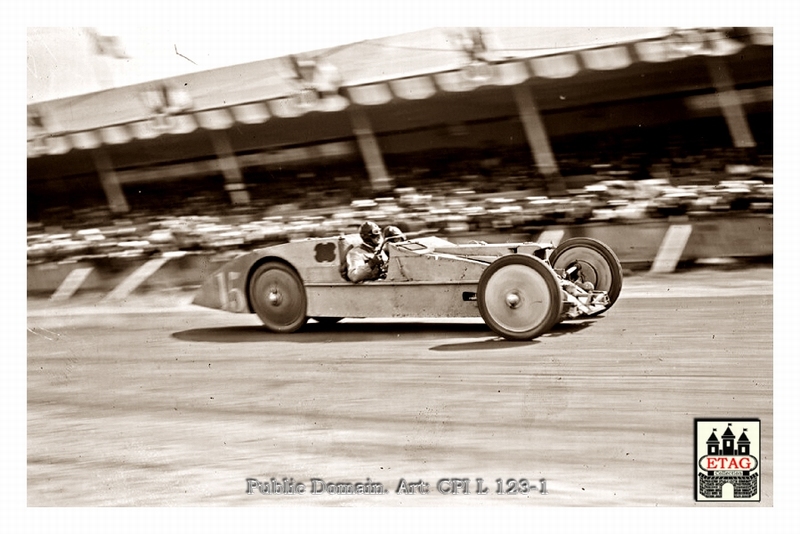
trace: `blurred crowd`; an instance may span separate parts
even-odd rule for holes
[[[301,238],[329,236],[354,232],[363,220],[372,220],[382,226],[392,224],[413,235],[428,233],[454,238],[506,233],[532,234],[549,225],[562,224],[623,223],[670,217],[706,217],[723,214],[770,214],[773,209],[772,166],[729,165],[712,179],[699,179],[696,173],[688,180],[673,172],[660,178],[657,169],[644,178],[635,176],[635,170],[609,165],[595,165],[590,176],[566,178],[567,190],[557,195],[549,194],[546,185],[531,186],[531,180],[525,174],[506,169],[501,179],[496,171],[491,178],[481,174],[465,175],[437,180],[397,180],[400,185],[389,194],[371,198],[332,201],[336,195],[319,195],[328,201],[312,205],[298,201],[262,206],[256,203],[248,208],[203,215],[135,213],[98,224],[82,223],[70,228],[28,222],[27,259],[29,264],[94,258],[143,257],[170,251],[226,252],[232,253]]]

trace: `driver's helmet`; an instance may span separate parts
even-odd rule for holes
[[[378,246],[381,240],[381,231],[378,225],[371,221],[366,221],[359,227],[359,234],[363,242],[370,247],[374,248]]]
[[[405,241],[406,237],[404,233],[396,226],[388,226],[383,229],[383,237],[385,241],[390,242],[396,242]]]

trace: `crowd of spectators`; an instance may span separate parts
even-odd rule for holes
[[[140,211],[94,224],[88,220],[58,227],[40,222],[28,222],[27,253],[28,264],[89,258],[142,257],[170,251],[235,252],[296,239],[354,232],[363,220],[372,220],[380,225],[393,224],[413,235],[427,233],[460,238],[503,233],[531,234],[551,224],[623,223],[669,217],[706,217],[734,212],[739,215],[773,213],[772,165],[728,165],[719,170],[686,166],[691,172],[681,173],[679,169],[653,167],[647,177],[636,176],[636,169],[625,165],[593,165],[588,173],[565,176],[566,190],[555,196],[541,179],[532,180],[523,167],[497,166],[487,162],[489,173],[455,174],[430,180],[420,171],[397,177],[398,186],[392,192],[371,198],[341,199],[334,194],[308,195],[320,202],[255,203],[247,208],[204,209],[190,215],[176,210],[168,214]]]

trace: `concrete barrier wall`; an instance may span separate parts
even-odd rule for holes
[[[89,261],[67,261],[56,263],[47,263],[28,266],[27,271],[27,289],[29,294],[53,293],[67,278],[74,271],[90,269],[80,285],[81,291],[108,291],[120,283],[146,261],[139,259],[120,260],[118,261],[97,260]]]
[[[756,257],[769,256],[773,254],[773,217],[744,217],[707,221],[700,221],[692,223],[693,231],[681,260],[692,260],[701,258],[720,257]]]
[[[140,289],[157,290],[198,285],[230,258],[226,256],[222,257],[209,254],[192,254],[181,257],[173,258],[141,284]]]
[[[102,259],[91,261],[48,263],[27,266],[27,290],[29,296],[51,296],[56,295],[56,299],[68,298],[80,292],[92,292],[109,293],[124,284],[135,285],[130,291],[158,290],[194,286],[198,285],[231,257],[212,254],[188,254],[180,256],[145,259],[116,260],[112,262]],[[77,283],[77,287],[71,287],[70,277],[83,271],[85,275],[72,282]],[[153,273],[139,271],[155,262],[159,262],[152,267]]]
[[[660,245],[670,225],[663,222],[646,222],[623,225],[612,225],[604,224],[564,227],[564,235],[562,240],[578,237],[587,237],[599,240],[613,249],[623,264],[635,264],[652,262],[656,256]]]
[[[647,221],[624,224],[593,224],[561,227],[553,226],[534,236],[534,241],[545,232],[551,232],[556,229],[564,231],[562,240],[577,237],[589,237],[602,241],[613,249],[623,264],[651,264],[657,256],[669,229],[681,226],[689,226],[691,230],[688,241],[683,248],[678,260],[684,262],[710,258],[742,258],[771,256],[773,252],[773,218],[762,216],[745,216],[738,218],[719,218],[704,220],[691,220],[687,218],[678,218],[662,221]]]
[[[473,236],[469,238],[495,242],[529,241],[558,242],[575,237],[590,237],[604,242],[616,252],[623,266],[633,269],[642,268],[662,272],[673,270],[678,263],[711,258],[737,258],[768,257],[773,254],[773,220],[771,216],[747,216],[738,218],[730,217],[697,220],[681,219],[614,224],[598,223],[568,226],[549,226],[531,234],[504,234]],[[29,296],[43,296],[58,300],[66,300],[81,292],[106,292],[108,300],[121,300],[131,292],[197,286],[231,256],[177,252],[148,259],[103,258],[94,260],[30,265],[27,270],[27,288]]]

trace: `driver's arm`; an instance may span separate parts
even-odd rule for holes
[[[360,282],[366,280],[371,279],[376,277],[381,263],[379,259],[373,254],[368,253],[359,249],[353,249],[347,255],[348,273],[348,278],[353,282]]]

